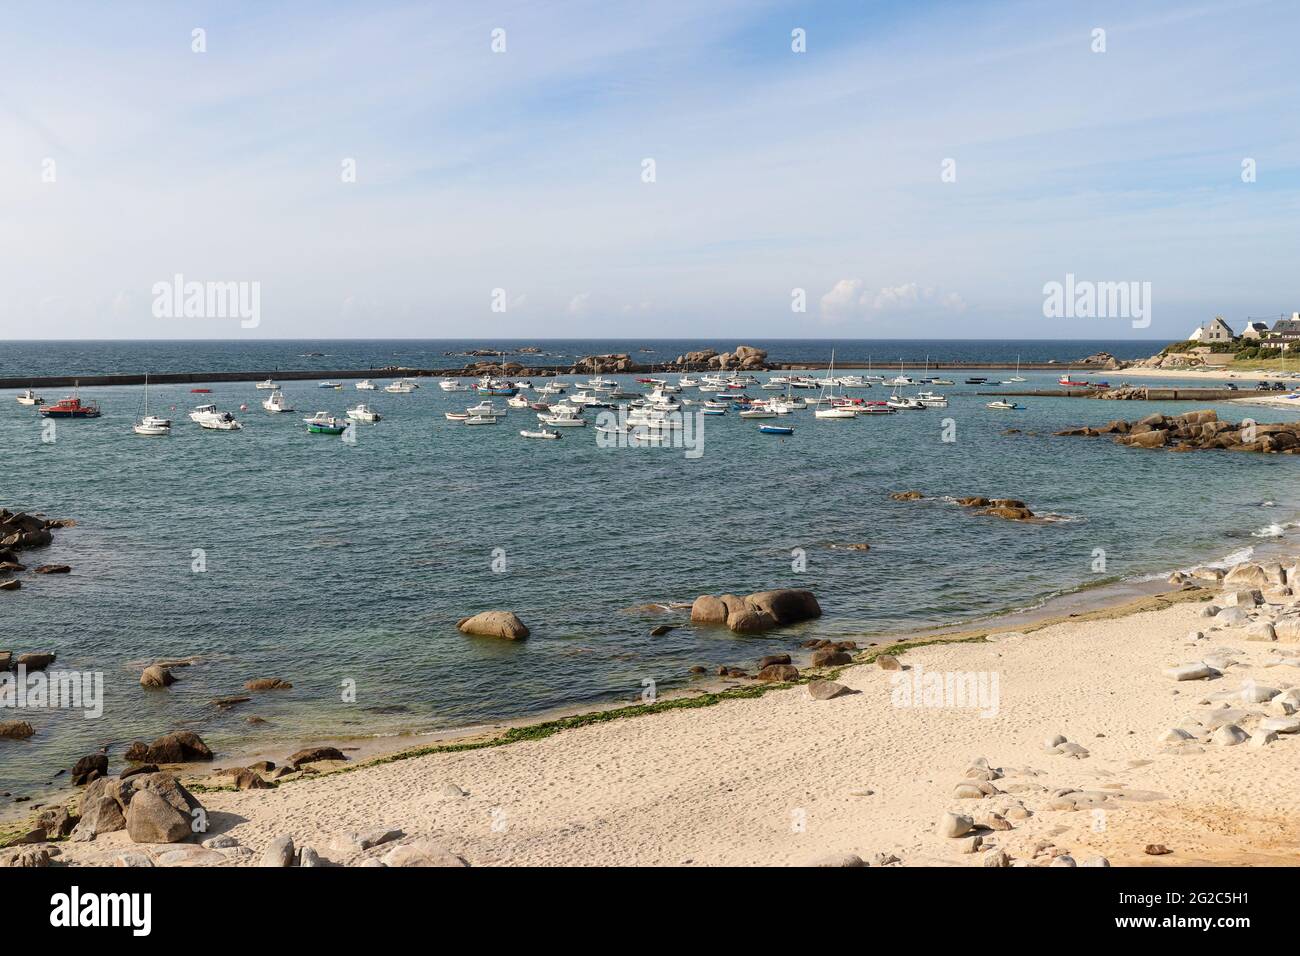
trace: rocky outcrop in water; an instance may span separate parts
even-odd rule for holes
[[[791,589],[778,589],[754,593],[744,598],[729,594],[720,596],[702,595],[692,604],[691,619],[693,624],[725,625],[735,633],[758,633],[821,616],[821,608],[811,591]]]
[[[12,512],[7,509],[0,509],[0,591],[19,591],[22,583],[12,576],[28,569],[18,559],[18,551],[38,549],[49,546],[53,541],[52,530],[75,526],[75,522],[70,520],[50,519],[24,512]],[[71,569],[64,565],[40,565],[33,573],[43,574],[68,573]]]
[[[507,611],[487,611],[459,620],[457,627],[462,633],[481,636],[497,637],[510,640],[519,640],[529,636],[530,630],[515,613]]]
[[[1100,428],[1080,427],[1066,429],[1056,433],[1060,436],[1088,436],[1112,435],[1115,443],[1145,448],[1166,448],[1172,451],[1220,450],[1263,453],[1300,454],[1300,422],[1276,423],[1257,423],[1249,419],[1236,423],[1220,421],[1212,408],[1187,412],[1176,416],[1154,414],[1132,423],[1117,419]]]
[[[213,754],[204,741],[195,733],[188,731],[177,731],[158,738],[149,744],[137,741],[128,748],[124,758],[129,762],[138,763],[170,764],[213,760]]]

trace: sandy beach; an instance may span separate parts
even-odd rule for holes
[[[1105,372],[1113,379],[1174,379],[1184,381],[1204,380],[1209,381],[1230,381],[1234,380],[1265,381],[1274,381],[1287,380],[1297,369],[1284,373],[1277,370],[1252,370],[1247,366],[1240,368],[1229,368],[1225,366],[1210,366],[1204,367],[1174,369],[1131,367]]]
[[[806,684],[775,689],[760,697],[603,722],[505,746],[414,757],[282,784],[275,790],[199,791],[220,851],[134,844],[124,831],[59,845],[62,863],[115,865],[123,855],[182,865],[256,865],[277,838],[287,835],[333,863],[354,864],[393,853],[393,846],[435,847],[475,865],[801,865],[853,855],[877,864],[896,856],[902,865],[989,866],[1000,849],[1012,865],[1048,865],[1056,855],[1082,862],[1102,855],[1112,865],[1291,864],[1300,838],[1300,798],[1292,784],[1300,763],[1296,738],[1286,733],[1264,746],[1209,743],[1214,728],[1229,718],[1256,737],[1272,706],[1241,701],[1254,682],[1282,691],[1300,682],[1300,643],[1249,640],[1244,622],[1225,628],[1200,615],[1215,592],[1198,588],[1140,602],[1126,613],[1105,612],[967,642],[914,647],[899,655],[903,671],[888,671],[873,662],[844,667],[835,679],[852,692],[827,700],[812,699]],[[900,682],[922,687],[925,674],[982,674],[996,690],[991,707],[905,705]],[[949,811],[998,828],[976,828],[980,841],[940,836],[935,825]],[[1213,680],[1171,680],[1164,669],[1209,657],[1224,668]],[[398,829],[403,835],[367,850],[340,833]],[[1274,594],[1283,603],[1249,611],[1250,618],[1286,617],[1292,596]],[[1191,739],[1173,745],[1161,739],[1174,727],[1184,727]],[[981,784],[992,793],[957,797],[957,785]],[[1172,852],[1156,856],[1144,851],[1157,843]],[[1070,741],[1050,752],[1056,734]]]

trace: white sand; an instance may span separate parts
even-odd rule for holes
[[[1249,643],[1238,633],[1219,631],[1192,646],[1188,631],[1209,630],[1193,602],[1116,619],[1061,624],[996,642],[923,647],[902,656],[907,665],[928,671],[986,671],[999,675],[999,712],[988,719],[971,710],[894,707],[889,673],[871,664],[847,668],[840,681],[861,693],[826,701],[813,701],[803,686],[699,709],[679,710],[583,727],[542,740],[455,754],[437,754],[284,785],[273,791],[203,793],[215,833],[227,833],[259,855],[275,836],[286,834],[323,852],[336,832],[390,826],[433,839],[477,865],[518,864],[804,864],[835,853],[895,853],[907,864],[980,865],[980,857],[958,853],[955,841],[934,836],[935,822],[946,809],[975,814],[1015,796],[1034,815],[986,838],[1022,861],[1043,841],[1068,850],[1077,860],[1103,853],[1114,865],[1245,862],[1291,863],[1300,833],[1300,737],[1283,736],[1269,747],[1192,745],[1173,753],[1156,738],[1247,677],[1284,688],[1300,682],[1300,666],[1265,664],[1265,658],[1300,649],[1300,645]],[[1163,667],[1199,658],[1220,646],[1238,649],[1253,666],[1232,668],[1219,680],[1176,683],[1160,675]],[[955,800],[951,793],[973,758],[982,756],[1006,772],[994,785],[1009,795],[985,800]],[[1112,789],[1117,795],[1106,812],[1049,810],[1052,789]],[[134,844],[118,832],[90,844],[64,844],[64,860],[102,863]],[[1092,752],[1086,760],[1047,754],[1042,739],[1059,732]],[[1164,843],[1175,853],[1158,857],[1143,855],[1148,843]],[[468,790],[464,798],[443,795],[449,782]]]
[[[1105,375],[1110,377],[1112,385],[1116,385],[1118,381],[1145,378],[1177,379],[1193,382],[1204,380],[1208,388],[1210,382],[1231,380],[1266,381],[1288,381],[1292,375],[1300,371],[1300,361],[1296,361],[1294,368],[1289,368],[1286,373],[1278,370],[1251,370],[1248,366],[1244,368],[1234,367],[1230,370],[1224,367],[1181,369],[1127,368],[1119,370],[1106,370]]]

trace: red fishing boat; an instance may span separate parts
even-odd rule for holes
[[[53,404],[42,406],[39,413],[44,417],[60,419],[96,418],[100,416],[101,412],[99,405],[82,403],[78,393],[74,390],[73,396],[65,398]]]

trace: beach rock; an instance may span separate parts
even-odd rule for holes
[[[1214,620],[1216,624],[1229,627],[1247,624],[1250,620],[1248,613],[1242,609],[1238,608],[1224,608],[1215,615]]]
[[[57,806],[45,810],[37,816],[36,825],[44,834],[47,840],[56,840],[68,836],[76,826],[78,818],[72,815],[65,806]]]
[[[1067,738],[1059,734],[1055,734],[1050,736],[1043,741],[1043,748],[1049,752],[1053,752],[1061,745],[1067,742]]]
[[[1293,643],[1300,642],[1300,615],[1288,615],[1281,616],[1274,620],[1273,624],[1275,636],[1279,641],[1286,643]]]
[[[1060,855],[1055,857],[1049,865],[1049,867],[1076,867],[1077,865],[1074,859],[1068,855]]]
[[[1257,729],[1262,732],[1275,732],[1281,734],[1291,734],[1300,733],[1300,716],[1293,716],[1289,717],[1271,717],[1261,720]]]
[[[856,854],[850,853],[843,853],[820,858],[810,865],[817,868],[856,867],[865,867],[869,864]]]
[[[1172,853],[1172,851],[1162,844],[1148,844],[1143,851],[1148,855],[1166,855]]]
[[[15,591],[21,589],[22,584],[20,580],[16,579],[12,579],[8,580],[0,581],[0,591]]]
[[[846,652],[827,648],[815,651],[812,656],[811,663],[813,667],[825,667],[846,665],[852,663],[852,656]]]
[[[238,840],[227,834],[221,834],[202,841],[202,846],[209,849],[216,850],[229,849],[240,845]]]
[[[876,658],[876,663],[881,670],[898,671],[904,669],[898,658],[892,655],[881,655]]]
[[[1023,521],[1034,518],[1036,514],[1026,507],[1017,507],[1002,505],[997,505],[977,511],[976,515],[987,516],[993,516],[1008,520]]]
[[[963,781],[956,785],[953,792],[953,797],[959,799],[981,799],[988,795],[981,787],[978,782],[970,781]]]
[[[462,633],[481,636],[497,637],[512,640],[526,639],[531,632],[513,612],[505,611],[488,611],[460,620],[457,626]]]
[[[789,654],[778,654],[774,655],[769,655],[762,658],[759,663],[759,668],[774,664],[791,664],[792,660]]]
[[[292,689],[293,685],[288,682],[278,678],[259,678],[246,682],[245,687],[246,690],[253,691],[260,691],[276,689]]]
[[[325,864],[315,849],[305,845],[299,852],[299,867],[323,867]]]
[[[1264,603],[1262,592],[1257,589],[1230,591],[1221,596],[1224,606],[1232,607],[1251,608]]]
[[[1238,699],[1250,703],[1263,703],[1271,700],[1281,693],[1277,688],[1256,684],[1252,681],[1245,682],[1237,695]]]
[[[1158,742],[1178,744],[1194,738],[1193,735],[1180,728],[1171,728],[1158,738]]]
[[[974,821],[970,816],[947,812],[940,817],[936,831],[939,836],[949,838],[959,838],[964,836],[974,828]]]
[[[1193,568],[1189,574],[1194,578],[1211,582],[1221,582],[1225,576],[1225,571],[1219,568],[1207,567],[1202,567]]]
[[[214,699],[211,703],[219,709],[226,710],[243,703],[250,702],[252,698],[245,696],[232,696],[228,697]]]
[[[19,656],[17,662],[17,666],[23,667],[29,672],[45,669],[56,660],[56,654],[52,653],[26,653]]]
[[[179,810],[157,793],[150,790],[142,790],[133,794],[126,812],[126,828],[132,840],[137,843],[174,843],[183,841],[191,835],[191,817]]]
[[[1219,673],[1203,662],[1195,662],[1163,669],[1163,675],[1175,681],[1203,680],[1215,676]]]
[[[1220,727],[1212,734],[1210,742],[1218,746],[1234,746],[1243,742],[1248,739],[1249,735],[1235,724],[1230,723]]]
[[[465,859],[451,852],[444,847],[430,840],[416,840],[395,847],[383,856],[382,863],[388,867],[465,867],[469,865]]]
[[[124,779],[138,774],[158,772],[160,768],[155,764],[146,764],[135,765],[124,769],[119,773],[119,779]]]
[[[100,793],[87,799],[83,797],[80,809],[80,817],[71,835],[72,840],[79,842],[91,841],[101,834],[120,831],[126,828],[126,819],[121,807],[114,797]]]
[[[747,596],[744,601],[751,607],[775,620],[777,624],[783,626],[817,618],[823,614],[816,597],[811,591],[796,589],[777,589],[753,593]]]
[[[756,679],[765,682],[785,682],[794,681],[799,678],[799,671],[793,665],[769,665],[758,672]]]
[[[914,490],[890,493],[890,499],[896,501],[913,501],[922,499],[924,496],[922,492]]]
[[[0,673],[6,672],[12,669],[13,661],[12,652],[8,650],[0,650]]]
[[[1225,588],[1262,588],[1272,583],[1269,573],[1260,565],[1251,563],[1242,563],[1236,565],[1228,571],[1223,579],[1222,583]],[[1277,583],[1285,583],[1283,580]]]
[[[258,773],[251,769],[246,768],[236,771],[233,782],[237,790],[265,789],[273,789],[275,785],[267,781]]]
[[[0,723],[0,739],[8,739],[19,740],[31,737],[34,733],[34,727],[27,721],[5,721]]]
[[[138,851],[126,851],[113,855],[112,860],[112,867],[141,868],[151,868],[155,866],[151,857],[146,853]]]
[[[831,681],[811,681],[808,685],[808,692],[810,697],[815,700],[829,700],[850,692],[844,685]]]
[[[51,858],[49,850],[44,847],[26,847],[0,852],[0,868],[41,868],[49,866]]]
[[[108,757],[102,753],[97,753],[80,758],[71,770],[71,777],[73,784],[79,786],[87,784],[96,779],[107,776],[108,772]]]
[[[653,637],[663,636],[676,629],[680,625],[671,625],[663,624],[652,628],[649,634]]]
[[[959,839],[955,845],[957,852],[964,854],[972,854],[978,851],[981,847],[983,843],[983,839],[981,835],[976,834],[966,836]]]
[[[996,849],[983,854],[982,867],[988,867],[1001,868],[1010,867],[1011,863],[1010,859],[1005,850],[1000,849]]]
[[[128,762],[166,764],[205,761],[214,759],[212,752],[198,735],[189,731],[177,731],[161,736],[148,745],[138,742],[133,743],[124,757]]]
[[[1110,864],[1107,858],[1103,856],[1093,856],[1078,865],[1081,867],[1098,868],[1109,868]]]
[[[691,610],[691,622],[698,624],[724,624],[728,616],[728,610],[725,604],[717,597],[710,595],[701,595],[693,602]]]
[[[340,761],[348,759],[341,751],[334,747],[322,746],[299,751],[287,758],[286,762],[296,770],[301,769],[304,765],[321,761],[334,760]]]
[[[340,856],[349,856],[402,838],[404,834],[402,830],[389,828],[377,828],[361,832],[347,831],[335,834],[328,847]]]
[[[285,868],[292,867],[296,860],[296,849],[292,835],[282,835],[273,840],[264,852],[258,866],[265,868]]]
[[[176,682],[174,675],[167,669],[159,665],[155,664],[144,669],[139,681],[140,686],[148,688],[165,688]]]
[[[1271,642],[1276,641],[1276,633],[1273,624],[1267,621],[1257,621],[1246,627],[1244,632],[1246,641],[1263,642]]]
[[[1262,732],[1258,730],[1249,737],[1248,746],[1259,748],[1268,745],[1277,741],[1278,737],[1277,733],[1273,731],[1268,731]]]
[[[770,614],[753,607],[746,606],[729,614],[726,621],[727,626],[732,632],[742,634],[761,633],[772,629],[778,626],[777,621]]]
[[[70,566],[64,565],[42,565],[33,569],[33,573],[45,575],[56,574],[67,574],[71,572]]]
[[[1202,608],[1199,613],[1199,616],[1203,618],[1211,618],[1216,616],[1220,612],[1221,608],[1213,604],[1209,604]]]

